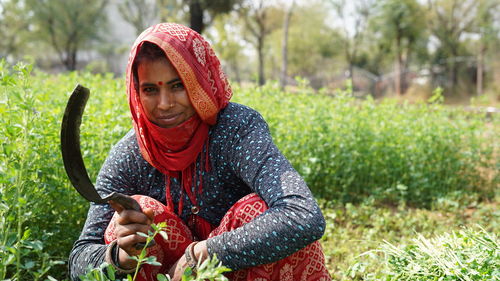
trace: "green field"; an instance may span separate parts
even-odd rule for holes
[[[233,85],[234,101],[257,109],[268,122],[277,145],[304,178],[322,206],[328,225],[322,242],[332,276],[338,280],[500,280],[498,240],[494,234],[499,232],[498,192],[500,160],[498,156],[500,133],[500,115],[489,116],[443,105],[438,92],[432,102],[416,104],[353,98],[348,89],[335,92],[314,91],[306,86],[299,86],[292,92],[284,92],[271,83],[263,87],[241,87]],[[73,242],[78,236],[84,222],[88,205],[71,186],[65,174],[59,149],[59,131],[64,107],[71,91],[78,82],[92,90],[82,123],[81,132],[82,149],[89,174],[94,179],[111,146],[131,128],[123,79],[87,73],[52,75],[31,70],[29,66],[12,66],[0,63],[0,220],[0,280],[45,280],[50,276],[58,280],[67,280],[66,263]],[[444,269],[423,254],[422,243],[438,251],[450,252],[452,257],[459,257],[461,267]],[[440,244],[452,245],[451,241],[462,241],[460,246],[440,249]],[[416,264],[411,271],[405,271],[409,264]],[[447,256],[443,255],[441,262],[446,265]]]

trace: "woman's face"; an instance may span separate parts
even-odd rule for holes
[[[138,65],[138,76],[140,100],[146,115],[149,120],[160,127],[167,128],[172,128],[182,123],[187,120],[195,114],[195,110],[190,101],[185,88],[176,70],[167,59],[162,59],[153,61],[145,60]]]

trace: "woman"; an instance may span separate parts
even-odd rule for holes
[[[138,255],[135,245],[146,240],[136,232],[147,233],[152,222],[167,221],[168,241],[156,236],[156,245],[147,250],[149,255],[155,255],[162,266],[142,265],[139,280],[154,280],[158,272],[169,273],[174,280],[179,280],[186,267],[215,254],[223,264],[234,271],[227,275],[232,280],[330,280],[318,240],[324,234],[325,222],[318,206],[305,183],[273,143],[266,123],[257,112],[247,107],[229,102],[232,92],[218,59],[209,45],[199,34],[179,24],[163,23],[148,28],[138,38],[132,48],[127,69],[127,91],[134,127],[111,151],[98,176],[96,187],[103,196],[115,191],[134,196],[141,206],[142,212],[125,210],[118,204],[91,204],[85,226],[70,255],[70,273],[72,279],[77,279],[90,266],[97,267],[105,261],[114,265],[120,273],[127,274],[137,265],[129,256]]]

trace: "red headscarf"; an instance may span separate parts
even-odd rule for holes
[[[136,40],[131,50],[127,68],[127,93],[135,131],[142,155],[150,164],[167,176],[167,199],[169,207],[173,209],[170,193],[170,177],[178,177],[181,181],[181,197],[179,203],[179,216],[182,209],[182,197],[183,191],[187,193],[193,205],[197,205],[195,193],[191,186],[197,174],[200,183],[197,192],[201,192],[201,174],[203,167],[197,167],[196,162],[199,156],[204,164],[205,171],[209,169],[208,148],[208,136],[209,126],[216,123],[218,112],[227,105],[232,95],[232,91],[218,59],[209,44],[201,35],[187,27],[172,23],[160,23],[145,30]],[[183,123],[173,128],[161,128],[148,120],[141,104],[139,94],[134,87],[133,66],[136,56],[143,42],[150,42],[155,44],[163,50],[166,56],[178,73],[186,89],[189,99],[197,114]],[[205,145],[205,153],[202,152]]]

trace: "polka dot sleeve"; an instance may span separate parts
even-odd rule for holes
[[[210,254],[216,253],[224,264],[234,270],[277,261],[299,250],[322,236],[325,228],[325,222],[321,212],[309,189],[303,180],[273,143],[267,124],[259,114],[252,110],[253,114],[239,115],[232,116],[236,119],[227,123],[238,124],[232,139],[228,140],[228,162],[235,176],[241,179],[252,191],[257,193],[269,206],[269,210],[249,223],[233,231],[215,237],[207,241]]]

